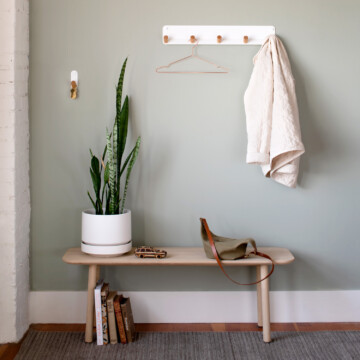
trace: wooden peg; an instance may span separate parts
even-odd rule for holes
[[[191,43],[195,43],[196,41],[196,37],[193,35],[190,36],[190,41]]]
[[[219,35],[217,37],[217,43],[221,43],[222,41],[222,37],[223,36]]]
[[[76,99],[77,97],[77,83],[75,81],[71,81],[71,88],[70,93],[71,99]]]
[[[164,35],[163,39],[164,43],[168,43],[169,38],[168,35]]]
[[[244,36],[243,39],[243,41],[245,44],[248,43],[248,36]]]

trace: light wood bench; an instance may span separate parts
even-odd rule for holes
[[[147,258],[143,259],[137,258],[134,254],[135,247],[130,252],[121,256],[115,257],[97,257],[80,252],[80,248],[70,248],[63,257],[63,261],[69,264],[85,265],[89,266],[88,275],[88,288],[86,321],[85,342],[93,342],[94,312],[94,289],[97,281],[100,275],[100,266],[218,266],[215,260],[206,258],[203,248],[197,247],[170,247],[161,249],[167,250],[167,257],[162,259]],[[257,299],[258,325],[263,328],[263,338],[264,342],[271,342],[270,323],[269,286],[269,278],[257,284]],[[250,257],[239,260],[232,260],[222,261],[224,266],[256,266],[256,275],[258,280],[266,276],[268,272],[268,268],[271,262],[264,258],[251,255]],[[294,257],[289,250],[285,248],[267,247],[259,247],[257,251],[265,253],[272,257],[276,265],[283,265],[288,264],[294,261]]]

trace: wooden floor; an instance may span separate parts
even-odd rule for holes
[[[139,332],[187,332],[191,331],[198,332],[208,331],[213,332],[236,331],[261,331],[263,330],[253,323],[205,323],[203,324],[136,324],[136,330]],[[271,323],[271,331],[333,331],[337,330],[348,331],[360,331],[360,323]],[[85,324],[34,324],[30,326],[30,329],[40,331],[61,331],[70,332],[78,331],[82,332],[85,331]],[[22,342],[26,336],[26,333],[23,338],[19,343],[13,344],[8,344],[0,345],[0,360],[12,360],[18,352]]]

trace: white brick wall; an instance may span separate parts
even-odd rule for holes
[[[18,341],[27,329],[29,324],[28,307],[29,279],[29,232],[30,210],[29,175],[29,132],[28,109],[28,79],[29,67],[28,63],[29,45],[29,0],[0,0],[0,145],[0,279],[1,283],[0,300],[0,343]]]

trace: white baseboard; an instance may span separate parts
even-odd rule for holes
[[[130,296],[135,323],[232,323],[257,322],[256,292],[249,291],[229,292],[215,292],[211,291],[193,292],[122,292],[126,296]],[[271,315],[271,322],[360,322],[360,290],[347,291],[278,291],[270,293]],[[30,323],[85,323],[87,292],[45,291],[32,291],[30,295],[29,309]]]

